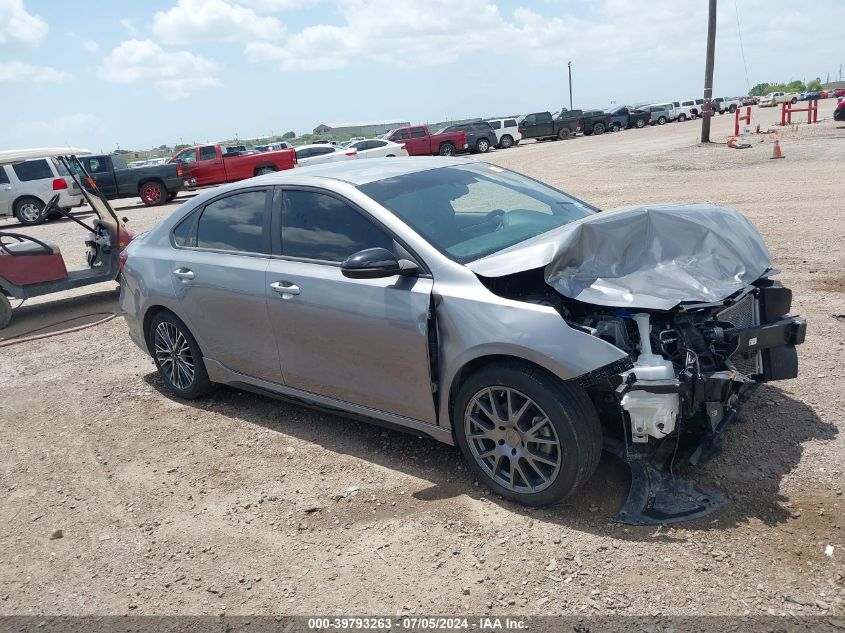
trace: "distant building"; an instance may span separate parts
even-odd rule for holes
[[[822,85],[822,90],[833,90],[841,88],[845,88],[845,81],[838,81],[834,82],[830,82]]]
[[[313,133],[317,135],[348,136],[376,136],[384,134],[394,128],[410,125],[410,122],[395,122],[391,123],[377,122],[361,122],[359,123],[331,123],[321,124],[314,128]]]

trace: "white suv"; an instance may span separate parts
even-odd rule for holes
[[[512,118],[492,119],[485,120],[492,126],[497,138],[497,147],[501,149],[506,149],[518,144],[522,137],[518,128],[517,117]]]
[[[14,215],[22,225],[32,225],[42,223],[48,218],[44,217],[43,211],[47,203],[54,194],[59,193],[58,207],[68,209],[81,205],[84,199],[79,188],[63,166],[52,158],[39,158],[10,165],[0,166],[0,217],[8,217]]]

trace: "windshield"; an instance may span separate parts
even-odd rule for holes
[[[596,209],[583,202],[527,177],[490,164],[479,163],[427,170],[386,179],[359,186],[361,191],[398,216],[439,250],[458,262],[466,263],[494,253],[556,228],[592,214]]]

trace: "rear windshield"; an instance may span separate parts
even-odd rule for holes
[[[470,262],[592,214],[594,208],[544,184],[494,165],[479,163],[426,170],[385,179],[359,186],[361,191],[395,214],[444,254],[459,262]]]
[[[53,178],[53,173],[48,164],[46,159],[38,159],[23,162],[13,165],[13,169],[17,177],[21,181],[31,181],[35,180]]]

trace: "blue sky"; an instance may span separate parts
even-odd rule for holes
[[[319,123],[385,120],[431,121],[555,109],[568,104],[566,61],[573,60],[574,107],[600,107],[610,103],[691,98],[702,94],[707,0],[159,0],[131,1],[0,0],[0,115],[4,123],[0,148],[70,145],[101,151],[230,138],[246,138],[287,131],[308,132]],[[845,1],[817,0],[803,5],[790,0],[720,0],[714,92],[736,96],[761,81],[838,77],[845,57],[841,28],[845,21]],[[738,9],[748,77],[742,60],[737,25]]]

